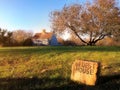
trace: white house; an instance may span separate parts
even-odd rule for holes
[[[49,45],[53,46],[60,45],[58,42],[58,41],[55,34],[51,32],[46,32],[46,30],[44,30],[40,33],[36,33],[33,37],[32,39],[33,45],[42,46],[42,45],[45,46]]]

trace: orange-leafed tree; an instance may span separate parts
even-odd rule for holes
[[[120,34],[120,10],[118,6],[116,4],[116,0],[92,0],[92,3],[87,2],[85,5],[76,4],[65,6],[64,6],[62,10],[57,10],[52,12],[51,15],[51,19],[52,27],[53,31],[57,34],[63,34],[63,32],[67,30],[72,34],[73,34],[81,40],[84,44],[89,45],[94,45],[99,41],[105,38],[106,36],[115,37],[115,38],[120,35],[117,34]],[[85,39],[83,38],[87,38],[87,40]]]

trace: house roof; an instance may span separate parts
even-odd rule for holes
[[[54,33],[48,32],[47,33],[44,29],[41,33],[36,33],[33,37],[33,39],[51,39],[51,38],[53,34]]]

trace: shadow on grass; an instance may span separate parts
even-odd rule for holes
[[[0,90],[120,90],[120,75],[115,75],[113,76],[104,76],[103,78],[103,76],[99,78],[99,81],[97,85],[95,86],[90,86],[80,85],[76,83],[71,81],[72,80],[61,78],[53,78],[55,79],[44,78],[40,79],[36,77],[32,78],[4,78],[0,79]]]
[[[101,76],[99,79],[98,85],[100,89],[101,90],[105,89],[103,90],[109,90],[107,89],[112,90],[120,90],[120,74],[116,74],[118,75],[105,76]]]
[[[13,79],[9,78],[4,78],[0,79],[0,90],[76,90],[74,89],[80,90],[78,89],[83,88],[83,85],[78,85],[78,84],[66,79],[60,78],[48,79],[50,78],[44,78],[40,79],[36,77],[32,78],[11,78]]]

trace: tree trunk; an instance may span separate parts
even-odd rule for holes
[[[88,42],[87,45],[90,46],[95,46],[96,43],[93,41],[92,42]]]

